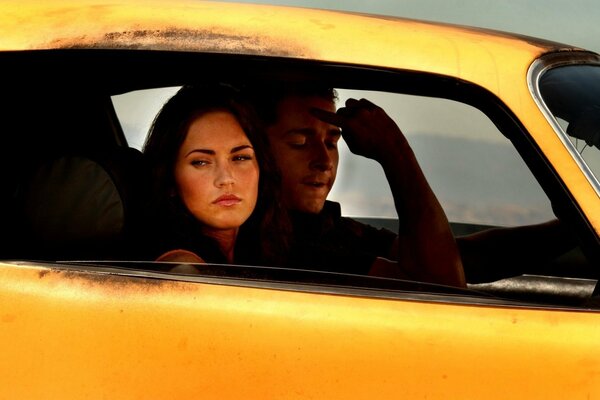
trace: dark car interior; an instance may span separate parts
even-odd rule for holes
[[[470,290],[456,290],[415,283],[395,283],[391,280],[353,277],[333,274],[305,273],[301,271],[274,271],[270,269],[217,266],[205,269],[207,275],[305,283],[440,293],[459,293],[479,298],[489,297],[560,306],[580,306],[588,304],[597,279],[600,244],[597,237],[568,192],[511,113],[494,96],[472,85],[445,77],[344,65],[330,65],[280,59],[169,52],[119,51],[89,51],[73,49],[60,51],[3,53],[0,57],[4,66],[2,86],[6,97],[2,111],[2,151],[0,177],[3,181],[0,209],[4,226],[0,250],[0,260],[56,261],[117,268],[160,271],[161,267],[144,256],[144,231],[148,219],[143,212],[147,189],[147,177],[141,152],[128,146],[110,99],[111,95],[139,89],[179,85],[208,79],[239,80],[281,79],[296,80],[316,79],[332,82],[332,86],[393,91],[453,99],[474,105],[490,116],[521,154],[555,207],[556,215],[572,233],[579,246],[551,262],[533,266],[528,270],[489,271],[471,281]],[[456,224],[457,233],[489,228]],[[374,225],[384,226],[390,221],[368,220]]]

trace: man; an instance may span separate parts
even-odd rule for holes
[[[257,108],[266,126],[267,137],[276,163],[281,171],[284,203],[291,213],[294,236],[290,261],[298,267],[316,266],[325,269],[415,280],[464,287],[465,280],[459,253],[445,214],[426,180],[406,139],[392,119],[380,108],[366,100],[349,99],[336,113],[335,92],[331,89],[305,85],[296,87],[261,88],[257,102]],[[335,180],[339,158],[337,142],[342,134],[352,153],[376,160],[382,165],[391,188],[400,222],[399,234],[370,227],[348,218],[341,217],[339,205],[325,200]]]

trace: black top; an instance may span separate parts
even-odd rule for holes
[[[190,251],[201,257],[205,262],[215,264],[228,264],[227,258],[222,253],[216,240],[203,234],[200,223],[179,205],[171,205],[164,214],[157,214],[152,220],[157,221],[146,228],[148,258],[154,260],[168,251],[180,249]],[[264,265],[265,263],[260,252],[260,235],[256,235],[257,229],[254,220],[250,220],[240,227],[234,250],[234,263],[244,265]]]
[[[297,268],[356,274],[367,274],[376,257],[387,257],[393,242],[397,234],[386,229],[378,229],[347,217],[342,217],[339,203],[326,201],[324,208],[319,214],[313,214],[298,212],[290,212],[293,229],[293,237],[289,260],[290,267]]]
[[[342,217],[339,203],[326,201],[324,208],[319,214],[296,212],[290,212],[293,234],[286,263],[282,267],[356,274],[367,274],[376,257],[387,257],[397,233],[384,229],[378,229],[347,217]],[[227,264],[227,260],[220,251],[216,242],[212,239],[203,235],[193,217],[182,213],[171,213],[168,218],[155,226],[153,237],[155,241],[151,247],[154,259],[169,250],[184,249],[196,253],[208,263]],[[234,258],[236,264],[249,265],[266,265],[260,253],[260,235],[256,234],[258,228],[251,223],[242,225],[237,239]]]

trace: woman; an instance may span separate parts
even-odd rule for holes
[[[153,197],[151,201],[152,217],[156,220],[155,233],[158,261],[256,264],[267,265],[281,265],[287,248],[285,214],[279,206],[279,181],[268,155],[263,136],[258,130],[251,109],[232,86],[220,85],[184,86],[165,104],[153,122],[143,150],[152,171]]]

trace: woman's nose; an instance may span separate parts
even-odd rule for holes
[[[219,187],[223,187],[233,185],[235,181],[231,168],[227,165],[225,166],[220,166],[217,171],[217,174],[215,178],[215,186]]]

